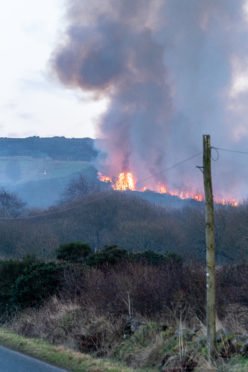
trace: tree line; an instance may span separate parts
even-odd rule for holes
[[[159,253],[174,252],[188,259],[195,258],[203,262],[205,257],[204,209],[201,205],[197,208],[171,209],[160,208],[130,194],[114,192],[97,192],[52,208],[44,212],[40,211],[32,211],[20,218],[18,208],[14,215],[18,212],[16,219],[0,218],[0,257],[21,257],[27,254],[33,254],[41,258],[55,258],[55,252],[59,245],[71,241],[87,241],[95,251],[101,250],[106,245],[116,245],[130,252],[141,252],[145,250],[153,250]],[[248,213],[247,203],[235,208],[228,206],[217,206],[215,213],[216,250],[218,264],[238,262],[247,259]],[[7,213],[2,206],[3,215],[13,215]]]

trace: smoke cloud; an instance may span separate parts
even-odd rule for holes
[[[247,112],[247,89],[243,88],[245,79],[244,74],[248,75],[248,25],[245,0],[103,0],[69,0],[67,10],[68,27],[63,39],[52,56],[52,65],[59,78],[65,85],[93,92],[96,97],[107,96],[110,100],[108,111],[99,121],[99,148],[108,155],[98,161],[99,170],[108,175],[117,175],[124,170],[133,170],[140,187],[145,186],[155,187],[159,181],[166,183],[169,187],[200,190],[202,182],[201,175],[194,165],[201,165],[201,157],[167,172],[162,171],[169,166],[201,150],[202,142],[202,134],[212,134],[212,145],[227,148],[247,150],[248,126],[246,122]],[[246,197],[247,170],[245,157],[221,152],[219,159],[214,165],[214,181],[217,194],[236,197]]]

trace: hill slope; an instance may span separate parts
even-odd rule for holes
[[[21,257],[27,253],[36,255],[44,258],[55,257],[55,251],[61,243],[75,241],[88,242],[93,249],[102,249],[105,244],[110,245],[115,244],[130,251],[141,251],[151,249],[158,252],[172,251],[190,259],[205,260],[205,234],[204,211],[201,205],[197,208],[186,207],[181,209],[157,207],[144,200],[128,193],[114,192],[105,192],[90,195],[60,208],[54,208],[35,216],[10,220],[0,220],[0,257]],[[245,222],[248,217],[248,209],[245,205],[239,208],[219,207],[216,211],[216,239],[217,259],[218,263],[237,261],[247,257],[246,240],[242,237],[246,236],[247,226]]]
[[[96,177],[96,171],[91,163],[97,157],[97,152],[94,148],[94,141],[89,138],[75,138],[69,139],[62,137],[45,138],[33,137],[28,138],[0,138],[0,186],[18,194],[29,206],[33,207],[46,208],[54,204],[60,199],[61,195],[71,180],[81,173],[86,177]]]
[[[49,138],[31,137],[26,138],[0,138],[0,156],[23,156],[43,158],[50,158],[60,160],[76,160],[91,161],[97,156],[97,152],[94,148],[94,141],[90,138],[76,138],[54,137]]]

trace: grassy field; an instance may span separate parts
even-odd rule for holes
[[[77,161],[55,160],[47,158],[16,157],[0,157],[0,178],[8,182],[14,181],[21,182],[31,180],[38,180],[55,178],[66,177],[71,174],[85,170],[89,167],[89,162],[81,161]]]
[[[0,344],[2,345],[18,351],[60,367],[67,369],[74,372],[132,372],[135,370],[128,368],[116,362],[106,359],[94,358],[88,355],[77,352],[74,352],[61,346],[53,346],[40,339],[32,339],[23,337],[1,328],[0,331]],[[138,372],[148,372],[152,370],[140,370],[134,369]]]

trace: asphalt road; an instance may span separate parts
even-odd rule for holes
[[[0,346],[0,372],[69,372],[64,370],[50,365],[33,358],[25,355],[18,352],[13,351],[4,347]]]

